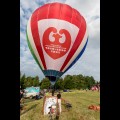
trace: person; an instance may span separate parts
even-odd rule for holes
[[[61,95],[60,92],[58,92],[57,97],[59,99],[61,99]]]
[[[55,92],[53,88],[52,90],[52,96],[54,96],[54,92]]]
[[[23,97],[23,92],[24,91],[20,90],[20,101]]]
[[[39,91],[36,95],[35,99],[37,100],[40,99],[40,93]]]
[[[25,93],[24,89],[22,90],[20,90],[20,103],[24,103],[24,91]]]
[[[59,106],[60,114],[61,112],[61,94],[62,93],[58,92],[57,97]]]

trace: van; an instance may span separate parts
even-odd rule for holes
[[[40,89],[40,87],[35,87],[31,86],[33,87],[28,87],[25,89],[24,90],[24,96],[23,94],[24,98],[30,98],[31,99],[37,95],[39,95]]]

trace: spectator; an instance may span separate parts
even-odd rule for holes
[[[57,95],[58,102],[59,106],[60,114],[61,112],[61,96],[60,91]]]
[[[23,100],[24,95],[23,97],[24,93],[24,90],[20,90],[20,102],[21,104],[24,103],[24,98]]]
[[[61,99],[61,95],[60,92],[58,92],[57,97],[59,99]]]
[[[20,94],[20,101],[23,97],[23,93],[21,89]]]
[[[52,90],[52,96],[54,96],[54,94],[55,90],[53,88]]]

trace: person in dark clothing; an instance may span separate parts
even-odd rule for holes
[[[24,92],[20,91],[20,101],[23,97],[23,93]]]
[[[57,95],[57,98],[60,99],[61,99],[61,96],[60,91]]]
[[[59,115],[61,112],[61,95],[59,91],[57,95],[57,96],[59,109]]]
[[[55,90],[53,88],[52,90],[52,96],[54,96],[54,94]]]

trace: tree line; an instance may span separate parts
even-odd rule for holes
[[[77,90],[84,89],[89,89],[94,85],[100,84],[100,82],[96,81],[93,76],[83,76],[82,74],[76,75],[67,75],[63,78],[59,78],[55,84],[56,85],[52,86],[48,78],[47,77],[42,79],[41,81],[38,76],[33,77],[29,76],[27,77],[24,73],[22,76],[20,72],[20,83],[21,89],[25,89],[27,87],[36,86],[40,86],[40,89],[49,89],[55,87],[53,88],[61,90],[68,89],[79,89]]]

